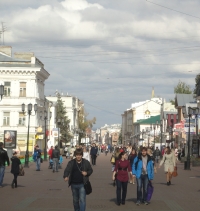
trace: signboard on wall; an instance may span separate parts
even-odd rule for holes
[[[14,149],[16,148],[17,132],[18,131],[8,130],[4,130],[4,147],[7,148]]]

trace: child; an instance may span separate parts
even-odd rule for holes
[[[12,181],[11,187],[13,188],[17,188],[17,176],[18,178],[21,163],[20,159],[17,157],[17,153],[16,150],[13,154],[12,158],[11,159],[12,164],[11,165],[11,172],[14,176],[13,183]]]
[[[62,165],[63,161],[62,155],[60,154],[59,164],[58,168],[61,169],[62,169]]]

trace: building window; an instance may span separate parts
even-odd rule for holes
[[[4,82],[4,96],[8,96],[6,97],[10,96],[11,82]]]
[[[19,125],[24,126],[25,126],[25,120],[26,120],[24,115],[21,111],[19,114]]]
[[[9,126],[10,124],[10,113],[8,112],[4,112],[3,121],[3,125],[5,126]]]
[[[20,82],[20,97],[26,97],[26,82]]]

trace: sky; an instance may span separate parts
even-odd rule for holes
[[[172,0],[168,1],[162,0],[75,0],[0,0],[0,22],[4,22],[6,29],[4,34],[4,44],[12,46],[13,52],[34,52],[35,56],[43,62],[46,70],[50,73],[50,77],[45,83],[45,96],[53,95],[57,89],[60,93],[73,95],[84,101],[86,110],[89,114],[88,118],[97,117],[96,128],[107,124],[121,123],[121,115],[126,109],[130,108],[132,103],[150,99],[153,86],[156,96],[162,97],[167,100],[175,98],[174,89],[179,80],[186,82],[193,90],[195,83],[195,76],[200,73],[200,63],[199,59],[200,47],[200,17],[199,12],[200,0]],[[3,44],[3,39],[1,34],[0,43]]]

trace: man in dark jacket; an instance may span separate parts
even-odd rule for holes
[[[92,165],[96,165],[96,161],[98,150],[98,148],[97,148],[95,143],[93,143],[91,148],[90,152],[92,163]]]
[[[2,186],[5,170],[5,163],[7,162],[8,167],[10,164],[9,158],[6,150],[3,149],[3,142],[0,142],[0,188],[4,187]]]
[[[64,176],[63,177],[66,182],[68,181],[70,187],[71,184],[72,196],[73,194],[73,200],[74,210],[77,211],[85,211],[86,207],[86,194],[85,190],[84,185],[88,180],[89,182],[89,177],[93,172],[93,170],[88,160],[82,158],[83,154],[83,153],[82,149],[76,149],[75,152],[75,158],[68,162],[68,164],[64,172]]]
[[[58,146],[55,146],[55,148],[52,152],[53,167],[53,172],[56,172],[54,171],[58,172],[58,168],[60,155],[60,149],[59,151]]]

